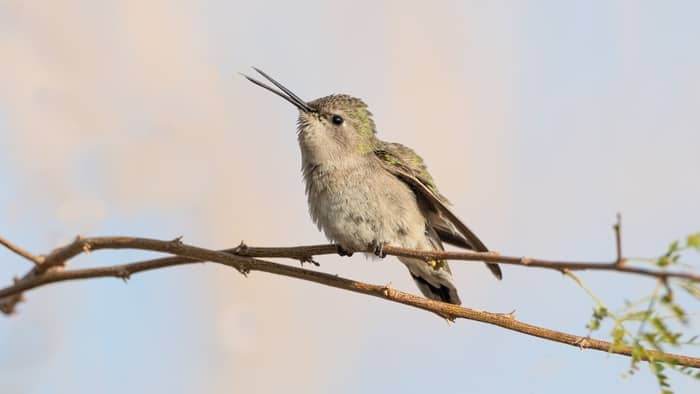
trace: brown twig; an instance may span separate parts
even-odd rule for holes
[[[615,236],[616,254],[616,262],[615,260],[616,265],[621,266],[624,264],[623,253],[622,255],[621,234],[621,214],[617,212],[616,218],[616,222],[613,226]]]
[[[422,258],[437,258],[451,260],[480,261],[542,268],[555,270],[561,272],[565,270],[576,271],[592,270],[597,271],[612,271],[646,276],[659,279],[670,278],[684,279],[700,283],[700,275],[687,272],[670,271],[618,265],[616,261],[610,262],[582,262],[549,260],[521,257],[502,256],[494,253],[448,252],[421,251],[390,246],[385,246],[384,251],[389,255]]]
[[[385,246],[384,251],[389,255],[421,258],[427,260],[436,258],[454,260],[496,262],[504,264],[521,265],[555,270],[559,272],[589,270],[612,271],[642,275],[657,278],[665,282],[670,278],[677,278],[700,282],[700,276],[686,272],[675,272],[634,267],[618,264],[618,260],[608,263],[555,261],[522,257],[502,256],[492,252],[484,253],[468,252],[422,251],[391,246]],[[337,245],[328,244],[290,247],[251,247],[242,243],[235,248],[226,249],[219,252],[231,253],[251,257],[264,257],[271,258],[276,257],[296,259],[303,262],[312,260],[313,256],[333,254],[338,254]],[[84,243],[79,236],[75,241],[67,245],[56,249],[43,259],[43,263],[37,266],[23,277],[17,280],[17,285],[43,273],[50,268],[60,266],[66,261],[80,253],[101,248],[101,243],[93,241],[100,238],[92,238],[93,242]],[[21,301],[19,294],[15,294],[12,299],[7,298],[3,299],[0,291],[0,310],[6,313],[12,313],[17,303]],[[177,244],[179,238],[170,242]],[[2,244],[12,244],[7,242]]]
[[[42,264],[44,259],[40,256],[36,256],[22,248],[1,237],[0,238],[0,243],[8,249],[18,255],[32,262],[36,265]]]
[[[524,257],[504,256],[491,252],[463,252],[441,251],[424,251],[387,245],[382,250],[388,255],[417,258],[426,260],[437,259],[464,261],[490,262],[541,268],[555,270],[561,272],[565,270],[578,271],[590,270],[603,271],[610,271],[647,276],[663,280],[675,278],[700,282],[700,275],[687,272],[680,272],[641,268],[622,265],[617,264],[617,260],[612,262],[582,262],[549,260]],[[330,244],[290,247],[255,247],[243,245],[226,251],[251,257],[274,258],[278,257],[300,259],[310,256],[337,254],[337,246]]]
[[[70,244],[49,254],[57,261],[63,262],[85,251],[103,249],[137,249],[169,253],[177,256],[105,267],[69,270],[46,270],[38,274],[25,276],[13,285],[0,290],[0,302],[21,295],[24,291],[51,283],[71,280],[104,277],[114,277],[126,279],[134,273],[161,268],[204,261],[210,261],[232,267],[245,274],[251,271],[258,271],[291,277],[389,300],[452,318],[461,318],[487,323],[525,334],[585,349],[591,349],[629,356],[633,353],[630,346],[616,346],[609,342],[565,333],[517,321],[511,314],[500,314],[480,311],[426,299],[392,289],[388,287],[358,282],[333,275],[254,258],[249,255],[265,254],[269,257],[289,257],[301,260],[314,255],[336,253],[335,245],[319,245],[307,247],[281,248],[253,248],[242,245],[236,248],[222,251],[215,251],[183,244],[179,238],[171,241],[126,237],[97,237],[93,238],[78,238]],[[647,350],[643,360],[665,361],[700,369],[700,358]],[[435,255],[418,251],[411,251],[393,247],[385,252],[397,255],[428,257]],[[501,257],[491,256],[496,261],[504,262]]]

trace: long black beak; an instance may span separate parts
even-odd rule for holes
[[[318,112],[303,100],[281,84],[256,67],[252,68],[282,91],[281,92],[265,84],[244,74],[241,74],[252,83],[261,87],[283,98],[295,106],[300,110],[306,112]]]

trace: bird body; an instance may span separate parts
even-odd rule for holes
[[[376,136],[376,128],[371,114],[362,100],[346,95],[330,95],[307,103],[261,71],[255,69],[282,91],[278,91],[254,79],[247,77],[252,82],[271,91],[297,106],[300,112],[297,131],[302,158],[302,171],[306,187],[310,216],[327,237],[347,253],[372,249],[381,255],[384,244],[423,250],[443,250],[443,241],[462,247],[479,251],[488,251],[482,242],[447,208],[448,202],[438,191],[421,158],[411,149],[400,144],[381,141]],[[461,304],[448,263],[442,260],[426,261],[419,259],[400,257],[423,294],[429,298],[456,304]],[[500,279],[501,274],[497,264],[488,264],[489,268]]]
[[[416,248],[418,245],[407,245],[401,238],[422,236],[424,232],[425,217],[421,213],[414,195],[408,186],[397,178],[383,169],[377,158],[369,155],[365,158],[340,163],[304,164],[304,171],[310,215],[319,228],[332,240],[336,242],[346,251],[360,251],[367,250],[368,246],[386,244]]]

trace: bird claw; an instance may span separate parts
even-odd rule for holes
[[[345,250],[341,245],[337,244],[336,243],[336,247],[338,255],[343,256],[351,257],[353,254],[353,252],[351,251]]]
[[[384,250],[385,243],[379,242],[375,240],[370,245],[370,247],[375,255],[381,258],[385,258],[387,254]]]
[[[316,261],[310,256],[306,256],[299,259],[301,266],[303,267],[305,263],[309,263],[317,267],[320,267],[320,263],[319,263]]]

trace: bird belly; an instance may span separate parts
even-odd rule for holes
[[[318,172],[308,180],[307,188],[309,207],[312,218],[329,239],[337,243],[347,251],[366,250],[373,245],[386,244],[408,247],[420,247],[424,243],[426,220],[418,206],[415,195],[405,184],[392,175],[376,169],[353,169],[334,172]]]

